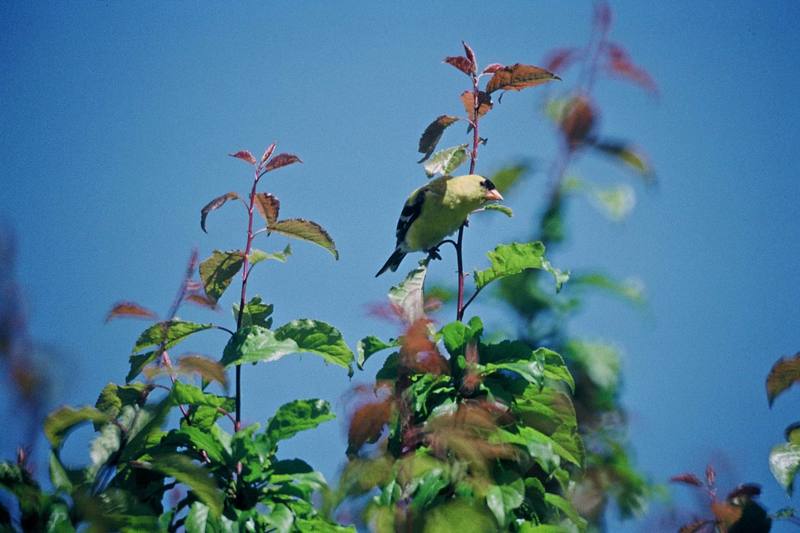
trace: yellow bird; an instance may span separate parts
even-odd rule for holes
[[[489,202],[503,200],[502,196],[491,181],[479,175],[470,174],[459,176],[445,176],[434,179],[411,193],[402,210],[396,229],[396,248],[385,264],[377,273],[376,277],[388,270],[395,271],[407,253],[417,251],[435,252],[437,245],[460,227],[471,213]]]

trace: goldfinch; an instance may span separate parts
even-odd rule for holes
[[[491,181],[481,176],[472,174],[459,176],[444,176],[432,180],[412,193],[404,205],[397,224],[396,233],[396,249],[375,276],[379,276],[387,270],[396,271],[401,262],[407,253],[422,250],[435,253],[437,245],[460,227],[471,213],[489,202],[503,200],[502,196]]]

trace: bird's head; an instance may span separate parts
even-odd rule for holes
[[[486,178],[482,178],[480,185],[485,201],[499,201],[503,200],[503,197],[497,189],[493,182]]]
[[[446,187],[445,199],[445,203],[460,204],[471,211],[479,208],[489,202],[503,200],[502,196],[492,181],[482,176],[474,174],[451,177],[447,176],[440,179],[439,185]]]

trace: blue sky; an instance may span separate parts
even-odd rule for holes
[[[305,162],[272,174],[263,188],[280,196],[284,216],[314,218],[332,233],[342,257],[337,263],[322,249],[297,243],[289,264],[264,264],[251,289],[275,304],[278,324],[300,316],[325,320],[339,327],[352,346],[364,334],[393,335],[393,327],[366,314],[400,276],[372,278],[393,248],[394,223],[407,193],[424,182],[415,148],[422,129],[438,114],[459,112],[463,78],[440,59],[459,53],[462,38],[473,46],[481,63],[538,63],[552,47],[582,43],[589,32],[590,3],[514,1],[411,3],[304,2],[238,3],[1,3],[0,8],[0,121],[2,125],[0,219],[17,232],[19,273],[34,337],[59,349],[49,365],[61,379],[55,402],[92,403],[104,383],[125,379],[129,349],[144,323],[101,323],[112,302],[128,298],[166,313],[192,246],[205,256],[212,250],[243,247],[242,211],[224,208],[210,216],[208,236],[199,231],[199,208],[210,199],[229,190],[247,191],[249,167],[225,154],[245,147],[259,154],[272,140]],[[615,2],[612,34],[657,81],[661,96],[656,99],[617,81],[601,82],[596,97],[603,110],[603,130],[609,135],[631,139],[646,149],[657,170],[659,185],[649,192],[622,171],[602,161],[587,161],[573,171],[586,179],[626,181],[637,189],[637,208],[624,224],[608,222],[583,200],[570,208],[573,239],[552,261],[565,269],[599,265],[619,277],[637,276],[646,284],[649,304],[645,312],[603,299],[594,300],[574,325],[574,333],[615,342],[624,350],[625,403],[631,414],[631,436],[640,466],[659,482],[680,471],[701,472],[709,460],[720,464],[722,483],[761,482],[772,511],[790,503],[768,472],[766,455],[796,414],[797,392],[789,393],[768,410],[763,380],[775,359],[800,351],[797,208],[800,192],[796,171],[800,43],[795,36],[800,7],[793,3],[629,2]],[[323,397],[341,407],[350,383],[344,373],[308,355],[245,370],[245,420],[263,422],[276,406],[296,397]],[[539,112],[540,96],[535,89],[507,95],[485,120],[482,134],[490,138],[477,166],[482,174],[523,157],[546,161],[554,155],[553,131]],[[518,213],[514,220],[487,215],[468,230],[466,265],[481,267],[485,250],[525,233],[526,215],[540,207],[544,178],[538,173],[508,202]],[[333,422],[291,442],[283,452],[305,456],[332,478],[344,456],[344,426]],[[217,331],[187,344],[187,349],[218,355],[226,339]],[[232,323],[230,316],[189,309],[184,318]],[[19,438],[13,431],[0,434],[0,454],[10,457]],[[276,238],[258,245],[279,250],[286,243]],[[14,428],[12,409],[1,415]]]

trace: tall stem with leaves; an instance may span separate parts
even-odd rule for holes
[[[254,213],[258,183],[263,175],[262,167],[271,155],[275,148],[274,142],[268,147],[254,171],[254,177],[247,204],[248,223],[246,241],[242,267],[240,299],[236,328],[238,332],[241,328],[246,303],[247,285],[251,268],[249,257],[252,249],[252,245],[254,237],[253,227]],[[241,426],[241,407],[242,397],[241,374],[241,365],[235,365],[235,428],[237,432]]]
[[[419,152],[425,154],[420,163],[425,163],[426,174],[431,177],[437,174],[448,175],[469,158],[469,174],[475,174],[479,147],[482,141],[478,131],[481,117],[490,111],[493,105],[491,95],[494,91],[518,91],[528,87],[533,87],[559,78],[547,70],[531,65],[515,64],[509,67],[498,63],[490,64],[479,73],[475,52],[467,43],[462,41],[464,56],[447,56],[444,62],[454,67],[470,78],[471,85],[470,90],[463,92],[460,98],[467,116],[463,118],[468,124],[468,133],[471,132],[471,147],[467,150],[468,144],[461,145],[433,153],[446,128],[462,119],[452,115],[441,115],[425,129],[419,143]],[[462,321],[465,310],[472,298],[465,304],[464,297],[464,289],[465,275],[463,263],[463,254],[464,232],[467,221],[458,228],[458,235],[455,241],[445,240],[455,246],[457,265],[457,293],[456,316],[457,321]],[[484,90],[480,89],[480,80],[486,76],[491,76]]]
[[[208,215],[231,200],[240,200],[248,213],[246,242],[243,250],[215,251],[199,265],[194,251],[166,319],[151,325],[140,334],[130,356],[130,370],[123,385],[108,383],[93,406],[57,408],[45,421],[45,433],[51,445],[50,469],[55,495],[45,495],[26,473],[23,456],[17,465],[0,462],[0,486],[19,495],[22,530],[146,530],[150,531],[205,530],[271,530],[354,531],[332,523],[311,504],[314,493],[325,489],[325,480],[300,458],[282,462],[278,457],[279,442],[334,418],[330,404],[322,399],[295,399],[279,407],[263,428],[257,423],[242,427],[241,364],[271,362],[289,354],[310,353],[349,370],[354,356],[335,327],[314,319],[293,320],[272,330],[272,307],[257,296],[248,298],[248,284],[254,265],[267,260],[286,262],[291,252],[288,246],[278,253],[256,249],[254,239],[261,233],[274,233],[319,244],[338,258],[334,242],[319,224],[303,219],[279,219],[279,200],[273,195],[256,191],[266,173],[301,160],[293,154],[272,155],[273,143],[258,162],[248,150],[230,154],[255,166],[253,181],[245,201],[235,191],[218,196],[201,209],[201,227],[205,232]],[[211,323],[196,323],[177,318],[178,309],[187,301],[213,309],[241,270],[241,288],[235,309],[236,331]],[[91,461],[85,468],[67,470],[59,456],[66,434],[79,425],[92,422],[98,434],[91,443]],[[172,359],[167,352],[194,334],[215,328],[231,335],[219,360],[191,353]],[[157,318],[155,313],[131,301],[116,304],[107,317]],[[236,397],[228,397],[227,367],[236,371]],[[175,406],[182,414],[177,427],[164,428]],[[5,529],[8,513],[0,502],[0,529]],[[265,227],[255,230],[255,210],[265,219]],[[233,423],[232,434],[218,423],[224,416]],[[214,381],[220,384],[223,395],[208,391]],[[192,279],[198,269],[200,280]],[[158,382],[166,376],[170,382]]]
[[[478,83],[479,78],[473,69],[470,73],[472,81],[472,85],[473,107],[471,124],[473,133],[472,140],[472,146],[470,154],[469,174],[474,174],[477,160],[480,137],[479,136],[479,123],[480,117],[478,112],[480,106],[479,97],[480,93]],[[464,278],[465,276],[463,266],[463,241],[465,224],[462,224],[458,231],[456,246],[458,277],[458,284],[457,307],[456,320],[462,321],[465,308],[464,301]],[[471,48],[464,42],[464,47],[468,57],[475,65],[475,55]]]

